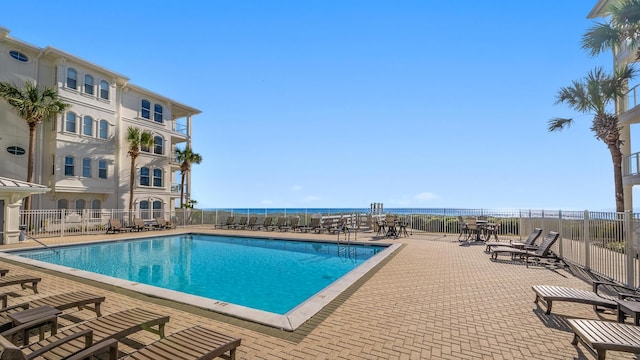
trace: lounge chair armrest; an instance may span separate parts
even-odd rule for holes
[[[618,293],[618,298],[621,299],[631,299],[640,300],[640,294],[622,293]]]
[[[6,338],[10,341],[15,344],[15,341],[18,334],[21,334],[24,345],[28,344],[29,338],[23,335],[27,333],[32,329],[38,328],[47,324],[55,324],[57,327],[57,315],[51,315],[53,316],[44,317],[40,319],[29,322],[22,324],[0,333],[0,335]]]
[[[10,311],[8,310],[13,310],[19,308],[23,308],[21,309],[26,310],[30,308],[29,303],[23,303],[19,304],[7,307],[2,307],[4,308],[0,309],[0,313]]]
[[[118,341],[115,339],[110,339],[89,347],[71,356],[66,358],[66,360],[81,360],[85,359],[90,358],[91,355],[95,355],[104,353],[108,348],[108,359],[113,360],[117,359],[118,347]]]
[[[593,286],[593,292],[598,293],[598,287],[601,285],[618,286],[620,285],[618,285],[609,281],[599,281],[595,280],[592,282]]]
[[[0,296],[0,300],[3,308],[7,307],[8,301],[8,295],[4,293],[1,293]]]
[[[50,351],[55,348],[67,343],[72,340],[83,337],[85,338],[85,349],[90,348],[93,341],[93,333],[91,329],[86,329],[81,331],[60,339],[40,348],[25,356],[26,359],[29,360],[37,357]],[[82,359],[84,358],[70,357],[68,359]],[[88,356],[83,357],[88,359]]]

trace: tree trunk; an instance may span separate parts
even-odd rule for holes
[[[622,160],[623,156],[619,148],[615,142],[611,142],[607,144],[610,151],[612,159],[613,164],[614,176],[615,200],[616,206],[616,212],[624,212],[624,193],[622,177]]]
[[[181,193],[180,202],[180,206],[182,209],[184,202],[184,186],[186,173],[183,171],[181,174]]]
[[[133,214],[133,202],[134,196],[135,174],[135,168],[136,156],[132,155],[131,156],[130,183],[129,194],[130,192],[129,205],[129,216],[128,214],[129,222],[130,226],[133,222],[132,216]]]
[[[34,175],[35,151],[35,139],[37,123],[29,123],[29,149],[28,156],[27,173],[27,177],[26,181],[32,184]],[[23,210],[30,210],[31,196],[27,196],[23,202]]]

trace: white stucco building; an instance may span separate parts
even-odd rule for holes
[[[156,214],[169,214],[180,195],[179,165],[174,159],[173,151],[177,147],[191,146],[191,124],[193,116],[199,114],[199,110],[173,100],[131,83],[128,77],[50,46],[41,48],[11,37],[8,29],[0,28],[0,81],[8,81],[20,86],[26,81],[33,81],[40,85],[55,87],[62,101],[71,105],[67,112],[55,120],[40,125],[37,132],[34,182],[48,188],[48,192],[32,196],[32,209],[127,209],[129,200],[130,162],[128,155],[127,129],[131,126],[151,132],[156,143],[152,148],[144,149],[136,162],[134,200],[135,208],[144,210],[141,216],[151,218]],[[28,129],[27,123],[17,115],[5,101],[0,102],[0,177],[25,181],[27,173]],[[186,179],[185,195],[190,193],[190,178]]]

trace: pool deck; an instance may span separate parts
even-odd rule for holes
[[[358,233],[358,241],[401,243],[402,247],[325,307],[294,332],[284,331],[175,302],[150,297],[125,289],[2,260],[0,267],[9,268],[11,273],[26,273],[41,276],[40,294],[14,286],[1,289],[9,294],[9,305],[56,293],[83,290],[107,296],[102,308],[103,314],[141,306],[153,311],[170,315],[171,319],[167,326],[167,334],[198,324],[243,339],[237,355],[239,359],[594,359],[582,345],[571,346],[572,334],[565,319],[570,318],[604,319],[616,321],[614,312],[595,313],[590,305],[558,302],[554,304],[553,314],[547,315],[533,303],[534,294],[530,286],[538,284],[569,286],[589,290],[591,286],[567,271],[535,266],[526,267],[522,264],[506,260],[493,263],[481,244],[460,246],[456,236],[416,234],[398,239],[378,239],[371,233]],[[40,239],[48,245],[132,237],[130,233]],[[268,235],[263,231],[216,230],[195,228],[144,233],[140,235],[161,235],[193,231],[217,234],[252,235]],[[156,340],[156,335],[140,331],[118,347],[125,353]],[[335,240],[336,235],[303,234],[277,231],[268,234],[272,237]],[[61,325],[66,326],[92,317],[93,312],[72,310],[62,317]],[[609,358],[634,359],[634,354],[608,352]],[[21,244],[0,246],[0,250],[37,245],[32,240]]]

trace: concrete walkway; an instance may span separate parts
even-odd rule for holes
[[[595,314],[591,306],[559,302],[554,304],[553,314],[548,316],[533,303],[534,295],[531,286],[537,284],[562,285],[590,290],[590,286],[565,270],[553,270],[538,266],[528,267],[512,261],[492,262],[481,244],[460,246],[456,236],[448,236],[421,234],[395,240],[376,239],[371,233],[358,234],[358,240],[399,242],[406,244],[373,272],[358,282],[295,332],[286,332],[187,306],[141,295],[109,286],[12,263],[1,264],[14,273],[38,274],[44,278],[39,286],[41,294],[35,295],[17,286],[4,289],[11,292],[10,305],[44,295],[76,290],[84,290],[105,295],[107,299],[103,307],[103,315],[138,305],[171,316],[166,334],[197,324],[243,339],[238,354],[239,359],[593,359],[584,347],[571,345],[572,334],[565,320],[570,317],[615,320],[614,313]],[[152,333],[141,332],[132,336],[120,346],[121,351],[127,352],[157,339]],[[53,244],[102,239],[106,236],[80,236],[74,237],[41,239],[48,244]],[[77,311],[62,318],[62,325],[70,325],[77,321],[91,318],[92,312]],[[335,236],[277,232],[272,236],[335,239]],[[609,352],[607,358],[634,359],[632,354]],[[207,230],[211,233],[255,235],[255,232]],[[20,245],[1,246],[0,250],[18,246],[36,245],[28,242]],[[107,238],[127,238],[132,234],[117,234]],[[165,235],[170,231],[164,231],[141,235]]]

